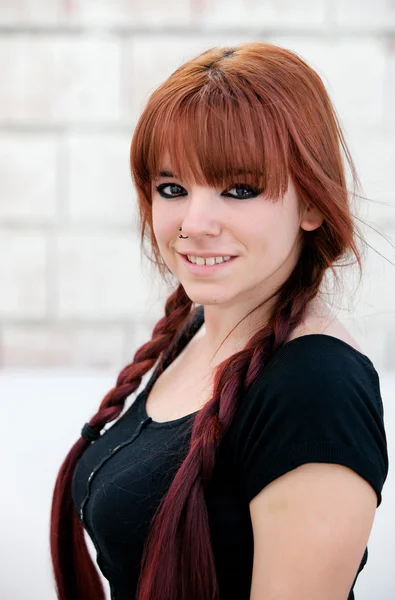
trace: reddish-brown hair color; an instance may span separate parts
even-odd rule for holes
[[[153,520],[143,557],[137,600],[219,600],[219,595],[204,492],[212,474],[218,446],[231,423],[240,400],[272,354],[282,345],[303,317],[309,304],[320,292],[325,274],[330,271],[338,282],[335,268],[353,254],[361,270],[361,259],[356,244],[356,228],[350,209],[350,199],[355,196],[347,190],[345,167],[349,167],[355,191],[359,181],[331,101],[318,74],[297,55],[289,50],[262,42],[240,44],[233,48],[213,48],[181,66],[152,94],[135,128],[131,148],[131,172],[138,196],[142,251],[147,238],[158,270],[165,280],[169,272],[162,260],[153,232],[151,204],[151,184],[160,168],[165,151],[169,151],[172,168],[183,180],[209,186],[231,186],[237,171],[243,171],[243,181],[264,190],[264,201],[279,202],[287,189],[288,177],[292,177],[302,207],[307,203],[318,208],[325,220],[315,231],[302,231],[299,259],[292,273],[272,297],[275,301],[269,318],[243,349],[216,367],[212,399],[196,414],[189,450]],[[80,437],[71,449],[60,469],[54,490],[51,519],[51,551],[59,600],[103,600],[104,594],[100,579],[86,547],[81,524],[71,498],[71,482],[76,463],[89,443]],[[107,393],[89,424],[99,430],[120,415],[127,397],[137,389],[145,373],[153,368],[197,307],[178,283],[165,303],[164,315],[154,327],[151,340],[138,349],[131,362],[119,374],[115,387]]]

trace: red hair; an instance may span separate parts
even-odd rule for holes
[[[169,151],[172,168],[182,179],[210,186],[232,186],[236,170],[245,173],[244,182],[263,189],[267,201],[279,202],[287,190],[288,178],[292,177],[301,206],[308,203],[318,208],[325,220],[315,231],[301,231],[300,253],[294,270],[272,297],[276,299],[268,319],[243,349],[220,364],[215,371],[213,396],[195,416],[189,450],[153,519],[144,552],[136,600],[219,600],[219,595],[204,492],[213,472],[217,447],[231,424],[240,399],[273,354],[301,321],[309,304],[318,294],[325,275],[329,269],[337,279],[335,264],[354,255],[361,271],[361,259],[356,244],[356,228],[350,210],[345,170],[346,162],[350,169],[355,191],[359,181],[335,112],[322,81],[316,72],[292,51],[262,42],[252,42],[229,48],[212,48],[184,64],[153,92],[136,126],[131,146],[131,170],[138,197],[142,251],[148,238],[154,262],[163,278],[170,274],[160,255],[153,231],[151,204],[151,184],[160,168],[164,152]],[[98,574],[86,547],[81,524],[71,498],[71,481],[77,461],[89,443],[80,437],[71,449],[60,469],[54,490],[51,519],[51,552],[59,600],[103,600],[104,594]],[[138,388],[144,374],[154,367],[196,308],[181,284],[173,283],[174,290],[165,303],[164,315],[154,327],[151,339],[136,351],[132,361],[120,373],[115,387],[108,392],[89,424],[98,431],[120,415],[127,397]],[[255,310],[270,299],[265,298]]]

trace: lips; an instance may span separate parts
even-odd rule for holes
[[[194,256],[203,258],[207,258],[214,257],[214,258],[219,257],[229,256],[232,258],[236,256],[234,255],[229,255],[231,254],[224,252],[226,253],[221,254],[217,253],[207,254],[206,256],[198,253],[199,252],[188,252],[182,253],[178,252],[183,256]]]

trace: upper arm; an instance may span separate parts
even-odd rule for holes
[[[308,463],[293,469],[265,486],[249,503],[254,539],[254,557],[250,600],[347,600],[364,553],[373,524],[377,501],[376,492],[367,481],[350,468],[338,464],[320,463]]]

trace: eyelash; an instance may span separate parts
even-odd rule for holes
[[[249,192],[252,196],[245,198],[237,198],[236,196],[228,194],[224,194],[226,198],[227,196],[236,200],[240,200],[251,199],[261,194],[263,190],[259,190],[250,186],[246,184],[236,184],[233,186],[239,189],[250,191]],[[168,186],[181,188],[184,189],[180,185],[173,183],[164,183],[157,186],[156,185],[156,189],[162,197],[172,199],[184,196],[187,194],[169,195],[162,191]]]

